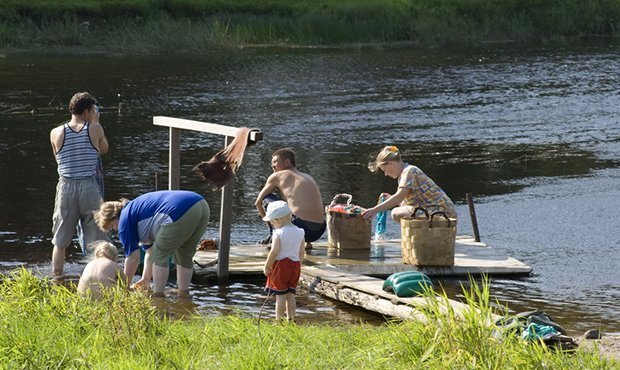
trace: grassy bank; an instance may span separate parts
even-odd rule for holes
[[[312,45],[333,45],[371,43],[404,42],[425,47],[452,45],[471,45],[500,41],[523,42],[597,36],[617,36],[620,32],[620,0],[339,0],[293,1],[271,0],[177,0],[173,1],[155,0],[110,0],[103,2],[96,0],[4,0],[0,12],[0,48],[78,48],[126,53],[182,51],[204,51],[216,47],[235,47],[259,44]]]
[[[426,313],[431,319],[429,324],[417,322],[394,323],[379,327],[362,325],[335,327],[316,325],[273,324],[263,320],[259,326],[256,319],[237,316],[206,318],[196,317],[179,320],[168,319],[159,314],[144,295],[116,291],[97,303],[78,296],[69,289],[40,280],[22,269],[9,278],[5,277],[0,286],[0,363],[5,368],[108,368],[112,369],[163,368],[236,369],[259,368],[333,369],[338,368],[513,369],[566,369],[575,368],[616,369],[620,364],[602,359],[597,352],[577,352],[572,354],[548,350],[536,343],[526,343],[514,335],[508,335],[502,340],[492,339],[492,325],[485,325],[490,315],[487,289],[476,287],[466,293],[469,302],[479,308],[460,320],[451,312],[441,310],[441,299],[432,301]]]

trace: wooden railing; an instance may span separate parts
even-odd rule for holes
[[[153,116],[153,124],[159,126],[165,126],[170,128],[169,141],[169,190],[175,190],[180,188],[180,146],[181,130],[189,130],[210,133],[225,136],[224,147],[228,146],[236,136],[239,128],[217,124],[163,116]],[[222,195],[221,199],[218,256],[218,283],[227,285],[229,278],[230,233],[231,229],[232,202],[234,179],[222,188]],[[261,131],[253,129],[250,133],[249,140],[254,142],[262,140],[263,136]]]

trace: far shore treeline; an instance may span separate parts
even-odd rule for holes
[[[620,0],[294,0],[106,0],[3,0],[0,9],[0,50],[82,50],[127,53],[155,53],[172,51],[200,52],[215,48],[234,48],[258,45],[309,46],[362,46],[370,44],[407,44],[418,47],[459,46],[474,46],[492,43],[559,42],[592,37],[617,37],[620,33]]]

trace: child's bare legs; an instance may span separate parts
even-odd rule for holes
[[[278,294],[277,296],[276,294],[276,306],[275,304],[276,310],[276,320],[278,321],[284,318],[285,313],[287,304],[287,295]]]
[[[293,321],[295,317],[296,307],[296,301],[294,293],[288,293],[286,294],[276,295],[276,319],[277,321],[285,319]]]
[[[296,309],[296,302],[295,295],[292,293],[288,293],[285,295],[286,299],[286,310],[287,318],[289,321],[293,321],[295,317]]]

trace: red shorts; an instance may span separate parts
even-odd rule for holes
[[[274,263],[271,273],[267,278],[267,282],[265,288],[265,292],[268,294],[276,294],[276,295],[289,293],[295,293],[300,278],[301,262],[299,261],[293,261],[286,257],[285,259],[279,260]]]

